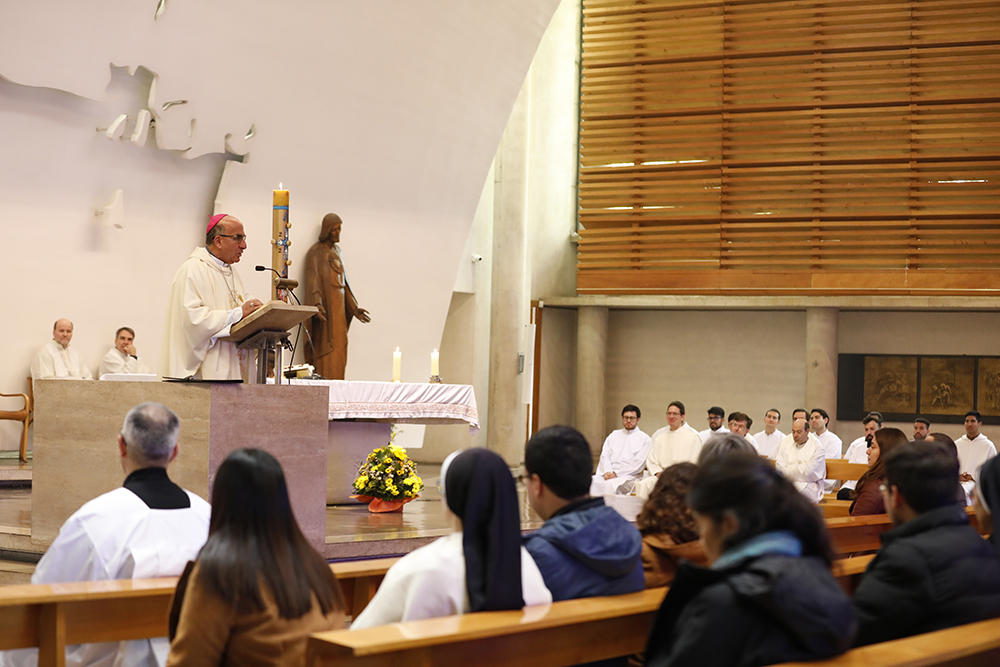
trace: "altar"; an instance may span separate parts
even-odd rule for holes
[[[144,401],[158,401],[172,408],[181,419],[180,453],[170,468],[171,479],[208,500],[215,470],[229,452],[239,447],[259,447],[276,455],[286,472],[293,509],[308,539],[322,551],[326,541],[326,505],[351,503],[352,485],[359,464],[374,449],[388,444],[391,423],[446,424],[467,423],[472,433],[479,429],[478,412],[473,387],[465,385],[309,380],[297,380],[277,386],[208,383],[82,382],[43,380],[34,384],[36,402],[33,470],[31,544],[41,549],[48,546],[65,520],[84,503],[121,485],[123,476],[115,442],[127,410]]]
[[[480,427],[474,388],[469,385],[454,385],[446,384],[293,379],[289,383],[294,386],[327,386],[329,393],[326,480],[326,501],[328,505],[351,503],[352,487],[358,468],[371,451],[388,443],[390,436],[390,425],[407,423],[432,425],[467,424],[473,435]]]

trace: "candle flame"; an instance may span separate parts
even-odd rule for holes
[[[433,351],[435,354],[439,352],[437,351],[439,350],[435,349]]]
[[[283,189],[283,185],[280,181],[279,183],[279,190],[282,190]]]
[[[397,345],[397,349],[396,347],[395,352],[399,352],[400,350],[400,349]]]

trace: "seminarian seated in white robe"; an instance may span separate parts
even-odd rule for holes
[[[613,431],[607,438],[604,443],[596,472],[592,479],[590,495],[595,496],[620,494],[625,495],[630,493],[635,480],[643,471],[651,445],[651,438],[637,427],[641,416],[639,408],[633,405],[626,405],[622,412],[623,429]]]
[[[996,445],[980,432],[982,424],[980,413],[973,411],[969,411],[966,416],[965,421],[966,434],[955,441],[959,456],[961,485],[966,494],[967,505],[971,506],[975,487],[974,479],[978,474],[979,468],[987,461],[997,455]]]
[[[814,503],[818,503],[822,500],[825,489],[824,482],[826,471],[826,456],[823,448],[814,435],[809,432],[809,426],[805,419],[797,419],[793,424],[792,432],[780,444],[775,467],[786,476],[804,496]]]
[[[260,301],[250,297],[233,265],[239,261],[247,242],[242,223],[233,216],[222,214],[213,217],[208,225],[205,247],[196,248],[178,270],[172,283],[162,344],[159,371],[160,377],[214,380],[236,380],[249,378],[249,356],[246,350],[239,350],[235,344],[221,339],[229,335],[230,327],[262,305]]]
[[[682,462],[696,463],[703,444],[700,434],[684,422],[685,413],[683,404],[676,400],[668,406],[667,415],[668,426],[657,430],[653,435],[649,454],[646,460],[646,476],[636,482],[634,490],[635,495],[642,498],[647,498],[655,485],[660,472],[670,466]]]
[[[69,348],[73,333],[73,323],[66,319],[60,319],[55,322],[53,329],[53,340],[47,343],[34,358],[30,367],[30,373],[33,380],[46,379],[75,379],[92,380],[93,376],[87,365],[83,363],[76,351]]]
[[[133,344],[134,332],[130,327],[121,327],[116,333],[115,345],[105,356],[100,364],[98,378],[111,374],[145,374],[149,372],[148,368],[139,357]]]
[[[101,495],[85,504],[67,520],[39,563],[31,579],[31,584],[45,584],[159,577],[180,575],[188,561],[194,559],[207,539],[211,508],[206,501],[168,480],[166,467],[177,454],[177,440],[180,424],[176,415],[162,404],[146,403],[135,407],[127,415],[118,443],[126,478],[122,487]],[[163,638],[68,646],[66,650],[66,667],[129,667],[164,664],[169,647],[167,639]],[[23,649],[0,653],[0,663],[13,667],[37,666],[38,649]]]

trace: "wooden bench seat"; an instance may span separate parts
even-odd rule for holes
[[[414,665],[474,665],[481,667],[508,665],[571,665],[643,651],[653,617],[667,591],[661,587],[626,595],[565,601],[518,611],[486,612],[400,623],[354,631],[344,630],[317,634],[310,638],[307,655],[307,665],[366,667],[390,664],[399,667]]]
[[[74,644],[139,639],[167,635],[167,614],[177,582],[176,577],[140,580],[119,580],[42,585],[20,585],[0,587],[0,650],[39,647],[39,667],[62,666],[65,662],[65,646]],[[344,589],[347,614],[358,613],[370,600],[389,567],[400,559],[394,558],[335,563],[330,565]]]
[[[984,621],[854,649],[839,657],[821,661],[786,663],[780,667],[984,667],[1000,664],[1000,618]]]

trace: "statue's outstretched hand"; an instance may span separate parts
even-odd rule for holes
[[[368,311],[362,308],[356,308],[354,315],[361,323],[366,323],[370,322],[370,317]]]

